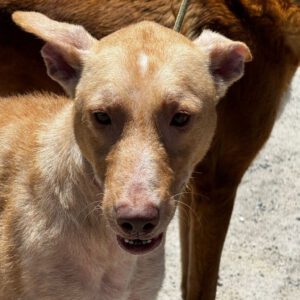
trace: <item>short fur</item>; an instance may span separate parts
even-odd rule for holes
[[[39,13],[31,12],[15,12],[13,20],[25,30],[35,34],[46,42],[41,52],[50,77],[59,83],[74,100],[42,94],[5,98],[0,100],[0,188],[0,299],[106,300],[117,299],[122,300],[155,299],[163,278],[164,262],[164,238],[167,226],[174,214],[177,201],[195,167],[207,152],[216,127],[216,105],[229,86],[243,76],[245,62],[251,60],[250,51],[244,43],[232,41],[216,33],[206,31],[194,42],[171,30],[150,22],[143,22],[120,30],[98,41],[80,26],[54,21]],[[161,238],[162,242],[145,253],[128,251],[125,240],[145,242]],[[190,121],[184,126],[175,126],[172,121],[177,114],[189,115]],[[134,228],[135,220],[151,226],[151,230],[128,231],[128,224]],[[110,117],[110,124],[103,124],[98,119],[100,113]]]
[[[254,57],[253,63],[247,67],[244,78],[232,87],[229,92],[218,106],[218,125],[213,144],[205,160],[196,168],[192,185],[193,194],[186,199],[192,211],[188,211],[189,226],[185,226],[186,219],[181,225],[182,233],[182,257],[183,265],[182,286],[184,299],[214,299],[216,290],[220,257],[230,218],[237,188],[244,173],[268,138],[272,129],[283,94],[287,88],[299,64],[300,52],[300,16],[299,1],[281,0],[207,0],[196,0],[191,2],[184,24],[183,32],[190,37],[195,38],[206,28],[216,30],[231,38],[244,41],[250,46]],[[143,19],[154,20],[170,27],[174,24],[175,16],[181,1],[138,1],[112,0],[108,5],[106,1],[71,1],[61,1],[58,7],[53,1],[41,0],[7,0],[1,2],[0,60],[2,64],[0,72],[1,95],[38,89],[44,89],[58,92],[59,88],[46,78],[38,50],[41,44],[35,39],[21,32],[9,21],[10,13],[16,9],[30,9],[49,13],[51,17],[61,20],[72,21],[84,25],[98,38],[103,36],[125,25]],[[196,219],[194,212],[199,215]]]

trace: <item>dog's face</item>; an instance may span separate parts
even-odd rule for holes
[[[159,236],[166,228],[174,213],[176,202],[195,165],[204,155],[212,138],[216,123],[215,103],[216,98],[213,80],[209,74],[205,55],[200,52],[195,45],[180,35],[154,24],[140,24],[121,31],[100,42],[93,55],[87,58],[76,92],[76,111],[75,134],[85,157],[91,162],[99,182],[104,183],[104,193],[103,206],[104,212],[116,232],[121,236],[129,240],[138,235],[141,239],[148,240]],[[145,223],[142,229],[130,230],[136,218]]]
[[[42,53],[50,76],[61,84],[69,94],[75,96],[74,115],[74,131],[76,139],[84,157],[91,165],[96,179],[103,192],[102,206],[104,215],[122,247],[132,253],[139,254],[147,252],[159,245],[166,228],[174,213],[177,201],[187,182],[195,166],[203,157],[207,151],[213,136],[216,124],[216,105],[218,100],[225,92],[229,85],[242,76],[245,62],[251,58],[250,52],[244,44],[231,41],[215,33],[206,32],[194,43],[181,35],[154,23],[140,23],[121,30],[99,41],[92,38],[83,28],[53,21],[40,14],[32,13],[15,13],[14,20],[27,30],[36,34],[47,41]]]

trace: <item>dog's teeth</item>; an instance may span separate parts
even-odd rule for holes
[[[132,240],[124,239],[124,242],[128,244],[134,244],[134,242]]]
[[[151,240],[145,240],[144,239],[143,244],[149,244],[153,241]]]
[[[151,239],[149,240],[132,240],[124,239],[124,242],[131,245],[144,245],[149,244],[153,241]]]
[[[124,242],[128,244],[133,244],[134,242],[132,240],[124,239]]]

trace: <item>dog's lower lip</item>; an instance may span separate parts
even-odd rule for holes
[[[132,254],[138,255],[141,254],[145,254],[153,250],[160,245],[163,236],[163,232],[161,234],[154,238],[145,240],[137,239],[126,239],[120,236],[117,236],[117,240],[122,249],[123,249]]]

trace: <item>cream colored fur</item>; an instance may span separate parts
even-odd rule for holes
[[[214,33],[204,32],[202,38],[213,37],[209,48],[200,39],[194,43],[179,34],[153,23],[145,22],[123,29],[97,42],[81,27],[53,21],[38,13],[20,13],[14,14],[14,20],[26,30],[44,38],[47,43],[42,52],[50,76],[61,84],[75,100],[44,94],[29,95],[0,99],[0,185],[0,300],[7,300],[61,300],[140,300],[155,299],[163,278],[164,270],[164,239],[156,249],[143,255],[132,255],[119,246],[116,235],[124,235],[116,221],[116,209],[120,204],[138,207],[150,203],[159,209],[159,222],[154,231],[143,238],[150,239],[165,231],[174,213],[179,197],[189,179],[194,167],[204,157],[213,136],[216,124],[215,106],[227,87],[242,76],[244,62],[251,59],[250,52],[244,44],[228,40]],[[181,129],[171,124],[178,111],[190,115],[190,122]],[[112,120],[109,126],[98,124],[94,115],[99,111],[108,113]]]

